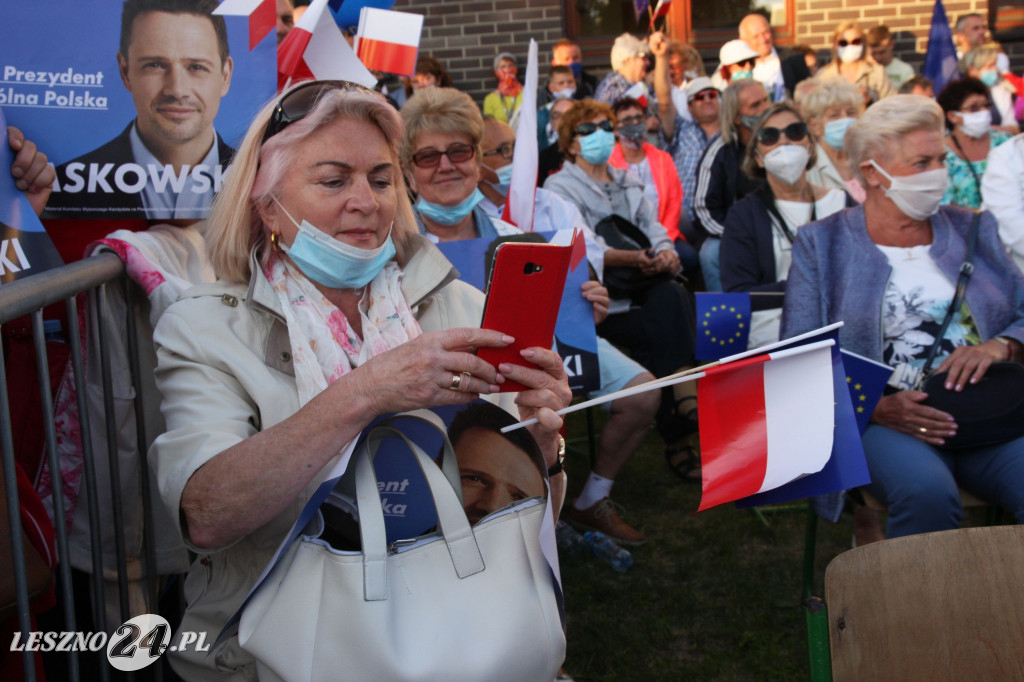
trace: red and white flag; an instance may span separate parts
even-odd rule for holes
[[[328,7],[328,0],[313,0],[308,9],[278,47],[278,89],[282,90],[295,82],[306,80],[347,80],[372,89],[378,81],[359,60],[343,36]]]
[[[539,158],[537,135],[537,113],[536,96],[538,84],[538,48],[535,40],[531,38],[529,46],[526,75],[516,127],[516,142],[513,160],[513,172],[502,218],[525,232],[533,231],[533,222]]]
[[[623,93],[622,97],[632,98],[638,101],[645,110],[648,106],[648,90],[644,81],[639,81]]]
[[[672,0],[659,0],[651,16],[651,20],[650,25],[653,30],[656,20],[667,15],[669,11]]]
[[[276,28],[276,0],[224,0],[212,13],[213,15],[228,16],[241,16],[248,17],[249,23],[249,50],[253,50],[260,41]]]
[[[698,511],[779,487],[800,477],[820,471],[830,459],[835,427],[833,378],[830,348],[834,341],[828,340],[750,357],[707,369],[698,389],[703,495]]]
[[[368,69],[412,77],[415,73],[415,69],[424,19],[422,15],[374,8],[365,7],[361,10],[356,40],[356,55]]]

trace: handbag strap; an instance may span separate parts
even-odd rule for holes
[[[927,356],[926,361],[921,371],[919,382],[923,380],[928,374],[935,359],[942,341],[955,313],[960,307],[964,297],[969,278],[973,273],[973,258],[976,247],[981,211],[977,209],[973,215],[968,238],[968,248],[963,262],[960,268],[960,272],[954,296],[947,311],[944,319]]]
[[[783,217],[776,206],[774,194],[769,184],[766,182],[754,191],[756,195],[770,215],[778,225],[782,233],[791,245],[794,241],[795,237],[787,222]],[[816,221],[816,202],[811,189],[811,215],[808,223]]]
[[[456,490],[460,488],[454,451],[440,419],[429,411],[418,410],[399,415],[374,428],[368,436],[355,461],[355,484],[363,558],[364,596],[365,601],[387,600],[387,559],[388,553],[384,516],[372,461],[379,450],[380,443],[387,438],[396,438],[405,442],[424,475],[437,511],[440,530],[449,550],[456,573],[461,579],[484,570],[484,562],[477,542]],[[432,459],[415,443],[391,424],[399,417],[421,419],[444,434],[444,445],[442,466],[455,471],[454,479],[438,468]]]

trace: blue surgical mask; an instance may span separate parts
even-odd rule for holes
[[[750,79],[754,76],[752,70],[744,70],[732,71],[730,75],[730,82],[739,80]]]
[[[565,99],[571,99],[574,95],[576,91],[576,88],[567,88],[560,90],[552,92],[551,95],[554,100]]]
[[[613,133],[600,129],[590,134],[578,137],[581,149],[581,156],[590,163],[596,165],[601,165],[607,162],[614,148],[616,140]]]
[[[391,227],[383,244],[375,249],[362,249],[340,241],[326,234],[305,220],[299,225],[275,197],[275,202],[299,230],[290,247],[282,243],[281,248],[306,277],[319,284],[335,289],[360,289],[374,279],[395,256],[396,250],[391,237]]]
[[[990,69],[981,71],[979,78],[986,86],[991,87],[995,86],[999,79],[999,73],[997,69]]]
[[[844,140],[846,132],[851,125],[855,122],[855,119],[847,117],[826,122],[824,126],[824,134],[823,138],[825,143],[835,150],[842,151],[844,147]]]
[[[512,178],[513,170],[513,164],[510,163],[494,171],[498,179],[498,183],[490,183],[493,188],[504,196],[507,196]]]
[[[454,225],[466,218],[484,197],[478,188],[474,188],[474,192],[457,204],[451,207],[443,206],[427,201],[422,196],[417,200],[416,208],[421,214],[431,220],[444,225]]]
[[[574,62],[569,64],[569,65],[573,72],[575,78],[578,82],[580,80],[582,72],[582,62]]]

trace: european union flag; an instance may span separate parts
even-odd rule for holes
[[[751,310],[750,295],[746,293],[697,293],[696,297],[697,323],[696,357],[702,360],[717,360],[746,350],[749,338]]]
[[[944,8],[941,0],[936,0],[933,11],[925,59],[921,74],[933,81],[935,93],[939,93],[946,84],[958,77],[957,59],[950,28]]]
[[[842,358],[846,373],[846,381],[850,394],[859,432],[863,434],[869,422],[875,408],[893,371],[891,367],[842,349]]]

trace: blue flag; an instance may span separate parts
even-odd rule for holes
[[[859,431],[862,435],[867,427],[876,405],[882,396],[886,385],[893,371],[891,367],[850,352],[843,349],[843,363],[846,369],[846,379]]]
[[[338,26],[354,35],[357,29],[361,10],[365,7],[388,10],[395,4],[395,0],[329,0],[328,5],[335,22]]]
[[[778,488],[744,498],[736,503],[738,509],[780,503],[808,497],[816,497],[815,507],[820,515],[834,522],[842,511],[840,491],[871,483],[850,393],[845,387],[847,374],[838,342],[838,327],[814,337],[794,341],[793,346],[832,338],[837,342],[832,348],[832,360],[835,410],[835,431],[830,459],[822,470],[791,482]]]
[[[649,4],[649,0],[633,0],[634,7],[635,11],[636,19],[638,23],[644,12],[647,12],[650,6]]]
[[[937,95],[947,83],[958,78],[957,57],[948,20],[941,0],[936,0],[933,11],[926,54],[921,74],[934,82],[934,91]]]
[[[696,357],[702,360],[716,360],[745,351],[747,347],[750,328],[751,306],[749,293],[697,293],[696,298],[697,330],[696,339]]]

